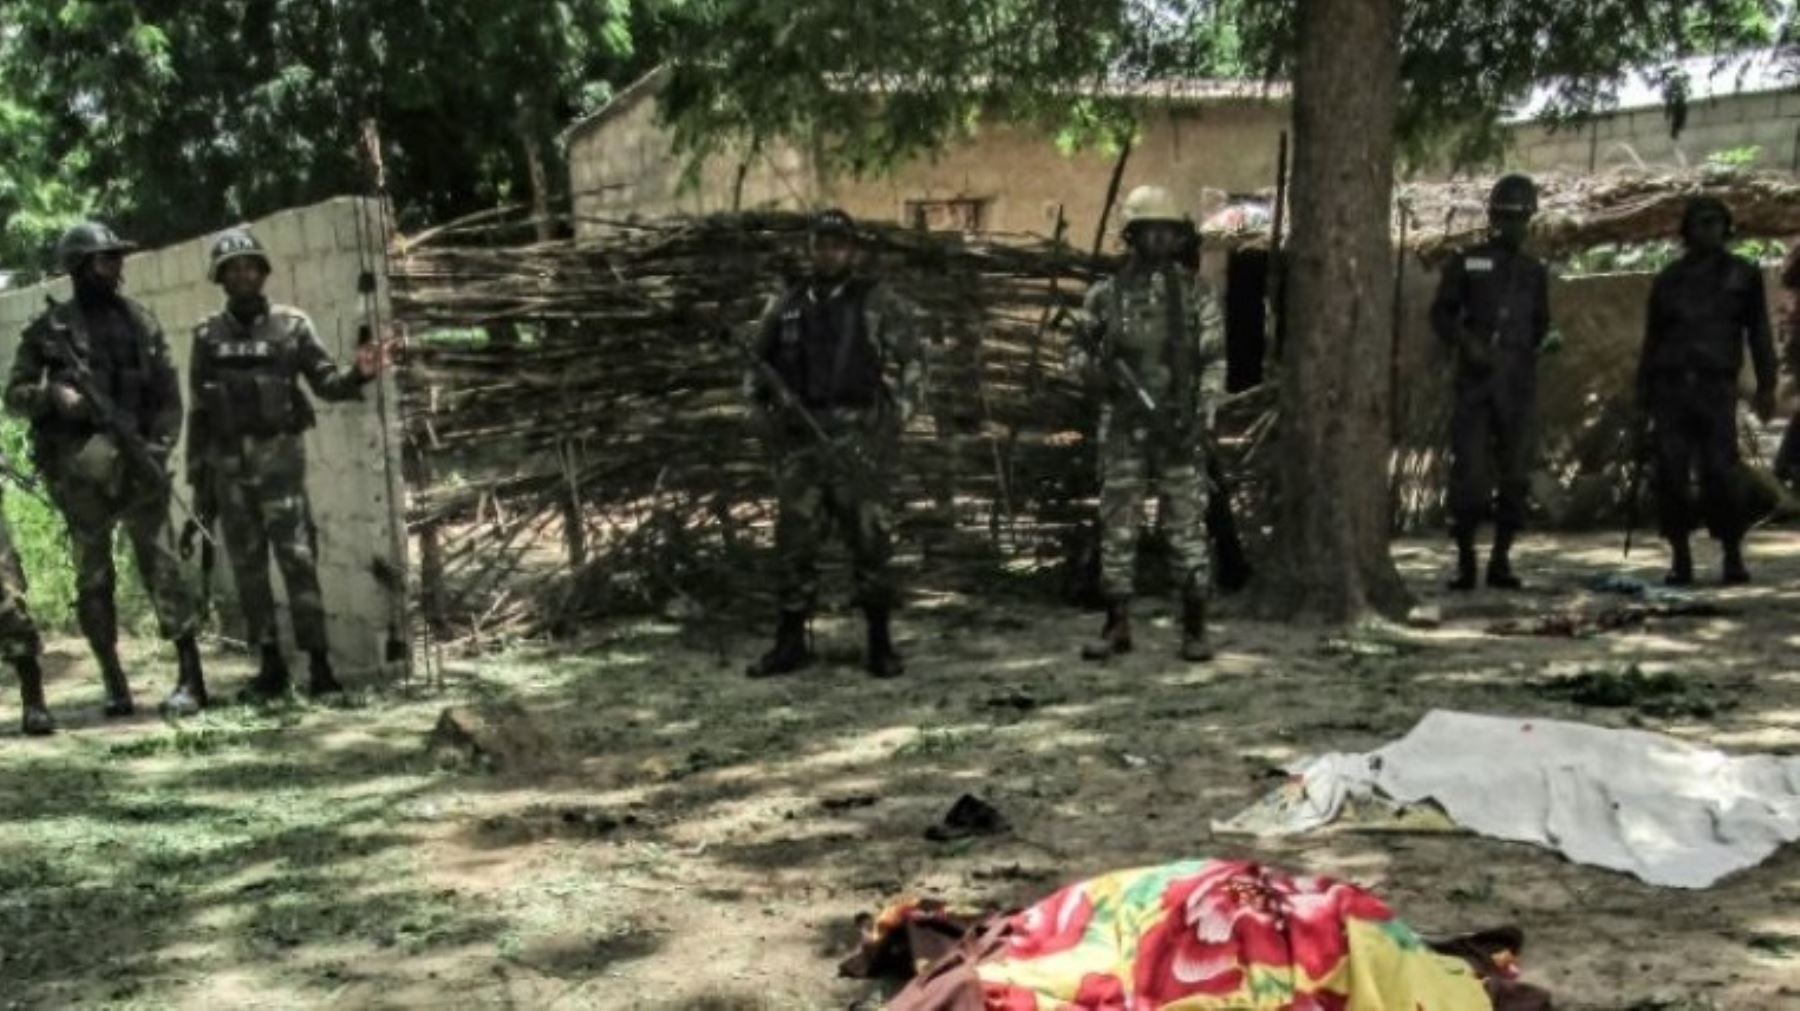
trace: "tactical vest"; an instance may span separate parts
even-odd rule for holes
[[[93,386],[126,418],[135,421],[139,435],[146,433],[154,417],[164,406],[153,374],[149,342],[157,326],[147,310],[133,300],[122,299],[122,311],[106,322],[100,331],[94,330],[86,313],[74,301],[55,304],[26,334],[41,340],[48,351],[52,376],[62,355],[70,347],[87,369]],[[88,419],[72,420],[50,411],[34,421],[34,428],[42,434],[85,438],[98,430],[97,422]]]
[[[853,281],[826,298],[816,300],[808,287],[798,287],[787,295],[773,323],[776,329],[769,353],[771,365],[809,409],[860,408],[877,406],[884,392],[881,354],[877,344],[880,322],[869,306],[873,282]]]
[[[297,435],[312,427],[316,418],[309,401],[298,387],[296,356],[304,318],[274,305],[247,330],[224,311],[213,316],[195,330],[195,355],[203,355],[209,379],[194,395],[206,413],[213,435],[227,439]]]
[[[1201,295],[1198,287],[1174,269],[1147,274],[1120,274],[1110,283],[1110,313],[1115,332],[1112,338],[1115,353],[1121,354],[1157,400],[1172,406],[1181,420],[1191,420],[1197,408],[1197,378],[1200,371],[1198,335],[1194,330]]]

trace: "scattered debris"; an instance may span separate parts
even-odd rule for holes
[[[966,794],[958,799],[941,821],[929,827],[924,834],[928,841],[943,843],[979,836],[996,835],[1009,831],[1010,826],[1004,816],[990,804],[970,794]]]
[[[494,702],[445,708],[427,741],[427,750],[441,767],[461,767],[492,772],[524,773],[551,768],[558,764],[559,750],[521,705],[509,702]]]
[[[1715,697],[1716,687],[1708,681],[1684,677],[1669,671],[1646,673],[1634,663],[1620,669],[1591,669],[1572,676],[1538,682],[1534,687],[1539,694],[1585,706],[1605,708],[1632,708],[1647,715],[1661,717],[1710,717],[1733,704],[1731,700],[1721,700]]]
[[[1010,687],[987,698],[983,703],[986,707],[996,709],[1010,709],[1023,713],[1037,709],[1040,704],[1037,698],[1020,688]]]
[[[865,808],[873,806],[879,802],[880,798],[873,795],[860,794],[840,797],[825,798],[820,801],[821,808],[828,812],[838,813],[846,811]]]
[[[1440,627],[1443,621],[1442,609],[1439,605],[1429,604],[1413,607],[1406,617],[1406,624],[1410,627],[1421,629],[1434,629]]]
[[[1730,614],[1730,610],[1708,602],[1686,600],[1679,602],[1614,606],[1594,611],[1570,611],[1523,619],[1513,619],[1494,623],[1487,628],[1487,633],[1498,636],[1522,636],[1564,638],[1584,638],[1599,634],[1641,627],[1653,619],[1720,617]]]

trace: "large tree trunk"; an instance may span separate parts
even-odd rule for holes
[[[1299,48],[1294,85],[1295,159],[1291,191],[1292,228],[1285,293],[1289,340],[1281,364],[1281,446],[1274,558],[1262,593],[1267,609],[1286,617],[1348,622],[1371,612],[1395,614],[1405,609],[1408,595],[1389,554],[1390,521],[1388,500],[1392,266],[1390,219],[1398,85],[1401,0],[1300,0]]]

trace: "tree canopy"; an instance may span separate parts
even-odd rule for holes
[[[1299,0],[825,0],[794,6],[774,0],[664,0],[673,61],[664,103],[686,149],[701,152],[731,140],[805,139],[839,167],[865,172],[940,146],[971,128],[980,114],[1035,118],[1060,131],[1065,143],[1115,142],[1132,129],[1131,104],[1116,97],[1124,88],[1180,78],[1234,77],[1287,78],[1293,75]],[[1410,0],[1402,5],[1400,129],[1403,153],[1415,160],[1446,158],[1463,165],[1497,155],[1503,114],[1535,85],[1551,83],[1556,93],[1548,114],[1567,118],[1604,104],[1630,68],[1651,68],[1678,109],[1686,87],[1678,68],[1654,69],[1673,57],[1766,44],[1785,38],[1788,5],[1774,0],[1601,0],[1580,4],[1551,0]]]
[[[653,24],[625,0],[217,0],[0,0],[0,258],[0,266],[39,267],[47,240],[74,216],[101,215],[140,241],[159,242],[369,185],[359,152],[362,120],[378,122],[391,188],[403,218],[426,221],[521,197],[530,186],[533,159],[555,166],[555,137],[569,120],[608,98],[614,85],[638,75],[655,55]]]

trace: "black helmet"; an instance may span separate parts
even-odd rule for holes
[[[1711,196],[1698,196],[1690,199],[1684,209],[1680,227],[1680,235],[1684,241],[1688,240],[1695,220],[1704,214],[1712,213],[1722,217],[1726,224],[1726,234],[1728,238],[1734,231],[1734,218],[1729,206],[1721,199]]]
[[[137,248],[136,244],[121,239],[106,225],[93,221],[84,221],[66,230],[56,243],[55,256],[58,267],[64,272],[73,275],[86,259],[97,254],[112,252],[123,253]]]
[[[839,208],[830,208],[818,212],[811,220],[809,230],[812,235],[839,235],[854,239],[857,235],[855,223],[848,213]]]
[[[1538,193],[1536,184],[1529,176],[1515,173],[1504,176],[1497,180],[1490,192],[1488,206],[1489,212],[1501,212],[1535,214],[1538,209]]]
[[[211,247],[209,277],[214,283],[220,283],[223,266],[230,261],[241,258],[252,258],[260,262],[265,273],[272,271],[271,263],[262,244],[248,229],[239,227],[230,229],[220,234]]]

